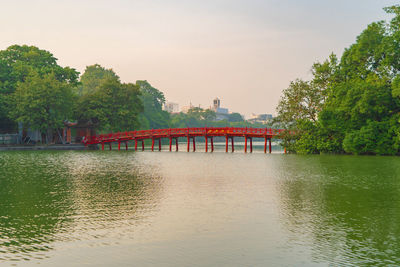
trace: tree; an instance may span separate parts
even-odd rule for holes
[[[152,86],[146,81],[137,81],[136,84],[140,89],[141,93],[141,99],[143,103],[144,111],[140,116],[140,120],[142,124],[143,128],[159,129],[160,128],[168,128],[170,124],[170,117],[168,112],[162,110],[162,107],[165,102],[165,98],[163,93],[157,89]]]
[[[80,80],[81,83],[79,87],[79,94],[82,95],[88,94],[96,92],[104,81],[115,78],[120,79],[112,69],[106,69],[100,65],[98,64],[93,64],[95,65],[87,66],[85,70],[85,71],[81,77]]]
[[[243,115],[241,115],[238,113],[233,113],[229,114],[229,116],[228,121],[231,122],[243,122],[244,120],[242,116]]]
[[[322,64],[318,63],[314,64],[312,69],[313,77],[311,81],[295,80],[284,92],[278,107],[278,122],[282,125],[293,130],[293,134],[284,137],[285,145],[289,145],[292,150],[300,153],[343,152],[359,154],[394,154],[399,152],[400,134],[400,74],[400,6],[392,6],[384,10],[395,15],[389,24],[382,21],[371,23],[357,38],[356,42],[345,50],[339,62],[333,55]]]
[[[140,91],[137,85],[130,83],[121,83],[118,78],[114,77],[103,81],[95,92],[93,92],[83,95],[78,101],[76,107],[76,116],[79,121],[92,122],[98,129],[106,131],[112,131],[116,132],[121,131],[128,131],[136,129],[139,127],[139,113],[143,111],[143,106],[140,97]]]
[[[62,67],[57,64],[57,59],[49,52],[45,50],[42,50],[34,46],[21,45],[13,45],[4,50],[0,51],[0,131],[16,131],[16,124],[11,113],[15,108],[11,95],[14,93],[19,83],[23,83],[30,76],[35,73],[41,77],[44,77],[45,75],[52,74],[57,81],[67,83],[73,87],[77,85],[79,73],[74,69],[67,67]]]
[[[63,122],[68,119],[69,119],[72,113],[72,108],[74,97],[72,86],[66,82],[62,82],[56,79],[55,73],[45,74],[41,77],[37,72],[31,72],[22,83],[19,83],[12,97],[15,103],[15,107],[11,112],[11,117],[17,121],[23,123],[25,127],[28,127],[40,131],[44,137],[46,136],[49,129],[57,129],[63,127]]]

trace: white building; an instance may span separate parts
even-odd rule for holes
[[[267,124],[271,122],[273,118],[272,114],[255,114],[253,112],[249,120],[247,121],[261,123]]]
[[[188,113],[188,111],[194,107],[190,101],[190,105],[186,106],[183,106],[181,110],[182,113]]]
[[[163,110],[164,110],[170,113],[178,113],[179,111],[179,105],[178,103],[170,102],[166,102],[164,105]]]
[[[229,118],[229,110],[226,108],[221,108],[220,103],[221,105],[221,102],[219,98],[215,98],[213,101],[213,103],[212,110],[215,111],[216,115],[216,119],[217,121],[227,119]]]

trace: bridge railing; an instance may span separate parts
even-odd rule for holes
[[[86,144],[94,144],[111,142],[124,141],[135,139],[161,138],[172,137],[197,136],[222,136],[226,135],[239,136],[244,136],[249,135],[262,137],[265,136],[275,136],[281,134],[284,130],[280,129],[264,128],[233,127],[199,127],[195,128],[182,128],[162,129],[142,130],[121,132],[91,136],[82,140]]]

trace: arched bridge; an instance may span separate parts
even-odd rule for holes
[[[250,143],[250,153],[253,149],[252,140],[254,138],[264,138],[264,153],[267,153],[267,147],[269,147],[269,153],[271,153],[271,139],[281,134],[284,130],[280,129],[264,128],[255,128],[221,127],[205,127],[201,128],[175,128],[163,129],[143,130],[105,134],[91,136],[82,141],[86,146],[88,145],[101,144],[103,151],[105,144],[108,144],[111,151],[112,143],[118,143],[118,151],[121,147],[121,143],[124,143],[127,151],[128,149],[128,141],[134,141],[135,152],[138,148],[139,141],[143,152],[144,148],[144,140],[148,139],[152,140],[151,150],[154,151],[155,140],[158,140],[158,150],[161,151],[161,139],[165,138],[169,139],[169,151],[172,151],[173,140],[175,140],[176,151],[178,151],[178,138],[187,138],[187,151],[190,151],[190,142],[192,139],[193,147],[193,151],[196,151],[195,137],[205,137],[205,151],[208,152],[209,142],[210,141],[211,147],[211,151],[214,151],[214,145],[213,138],[216,137],[221,136],[225,137],[226,149],[226,153],[228,150],[229,138],[231,141],[231,149],[234,153],[234,137],[243,137],[245,141],[244,151],[247,152],[248,148],[248,140]]]

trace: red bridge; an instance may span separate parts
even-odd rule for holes
[[[190,141],[192,138],[193,146],[193,151],[196,151],[195,137],[205,137],[205,151],[208,152],[208,143],[210,139],[211,151],[214,151],[214,145],[213,138],[219,136],[225,136],[226,152],[228,152],[228,141],[231,140],[231,148],[234,153],[234,137],[244,137],[245,141],[244,151],[247,152],[248,139],[250,142],[250,152],[253,152],[252,138],[264,138],[264,154],[267,150],[267,142],[268,140],[269,153],[271,153],[271,139],[277,136],[284,131],[280,129],[262,128],[248,128],[220,127],[205,127],[203,128],[183,128],[165,129],[143,130],[105,134],[98,135],[89,137],[82,142],[86,145],[102,144],[102,150],[104,150],[104,144],[108,144],[111,151],[112,143],[118,143],[118,149],[120,151],[121,143],[125,143],[126,150],[128,150],[128,142],[132,140],[134,141],[135,152],[138,146],[138,142],[141,142],[142,152],[144,149],[144,140],[148,139],[152,140],[151,150],[154,151],[154,145],[156,140],[158,140],[158,150],[161,151],[161,138],[169,138],[169,151],[172,151],[173,140],[175,140],[176,151],[178,151],[178,138],[187,138],[187,151],[190,152]]]

